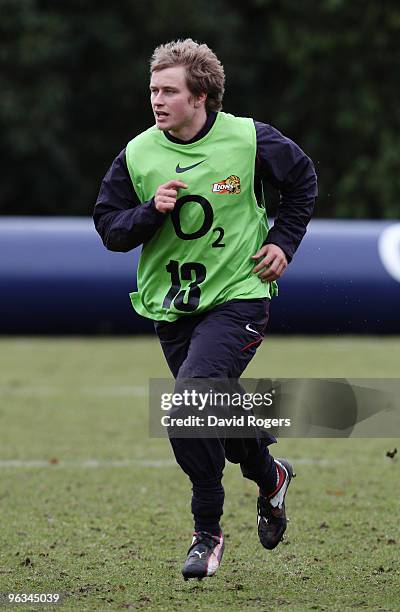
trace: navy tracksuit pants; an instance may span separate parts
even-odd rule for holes
[[[202,378],[223,378],[238,379],[250,362],[262,340],[269,316],[269,299],[234,300],[227,302],[197,316],[183,317],[174,322],[155,322],[155,328],[169,367],[175,379]],[[265,439],[259,438],[198,438],[169,438],[177,461],[192,482],[192,511],[195,522],[195,530],[220,534],[219,521],[223,512],[224,494],[222,479],[225,460],[235,463],[239,463],[243,476],[252,480],[265,491],[273,490],[276,485],[276,468],[273,458],[269,453]]]

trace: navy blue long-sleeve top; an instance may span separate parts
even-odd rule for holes
[[[258,201],[261,194],[261,181],[265,180],[280,191],[280,199],[277,216],[264,244],[276,244],[286,253],[288,261],[291,260],[303,237],[312,214],[317,194],[317,178],[313,164],[309,157],[292,141],[270,125],[254,121],[256,132],[255,190]],[[153,198],[141,204],[129,175],[125,155],[125,148],[114,160],[103,180],[93,214],[95,226],[108,250],[126,252],[149,240],[165,220],[167,214],[157,211]],[[211,111],[202,130],[191,141],[179,141],[166,132],[165,137],[182,145],[192,143],[201,138],[211,129],[217,114]]]

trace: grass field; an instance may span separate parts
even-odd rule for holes
[[[209,580],[184,582],[179,574],[191,538],[190,489],[185,476],[174,462],[167,440],[148,438],[147,379],[170,376],[155,338],[101,339],[5,339],[0,339],[0,593],[61,593],[61,608],[94,610],[145,608],[151,610],[400,610],[399,460],[385,457],[387,450],[399,445],[399,439],[285,439],[272,449],[274,454],[292,459],[298,476],[288,495],[287,508],[290,522],[286,541],[271,553],[260,547],[255,526],[256,485],[243,479],[237,466],[227,465],[224,477],[226,500],[223,526],[226,538],[225,556],[218,574]],[[247,377],[399,377],[400,338],[343,338],[274,338],[266,340],[246,372]],[[36,609],[28,605],[13,609]]]

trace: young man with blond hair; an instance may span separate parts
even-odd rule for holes
[[[239,379],[261,342],[268,320],[270,299],[277,293],[276,280],[282,275],[301,241],[312,213],[317,190],[313,164],[297,145],[269,125],[221,112],[225,78],[222,64],[208,46],[186,39],[159,46],[154,52],[151,62],[150,97],[156,124],[133,139],[114,161],[102,183],[94,214],[95,225],[107,249],[126,252],[143,243],[138,270],[138,291],[131,295],[132,305],[139,314],[152,319],[168,364],[176,381],[199,379]],[[218,568],[225,548],[220,522],[223,511],[224,491],[221,482],[226,459],[240,465],[243,475],[258,484],[258,534],[263,547],[273,549],[281,540],[286,528],[285,497],[294,471],[286,459],[274,459],[262,437],[231,439],[221,437],[169,438],[177,461],[192,483],[192,511],[194,518],[194,535],[182,572],[185,579],[212,576]],[[280,206],[273,227],[268,229],[261,184],[264,179],[280,190]]]

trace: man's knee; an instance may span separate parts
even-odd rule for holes
[[[203,484],[209,482],[211,487],[217,482],[221,482],[225,461],[225,456],[223,444],[221,440],[217,438],[171,438],[170,442],[174,452],[175,457],[182,470],[187,474],[194,485],[207,486]]]

